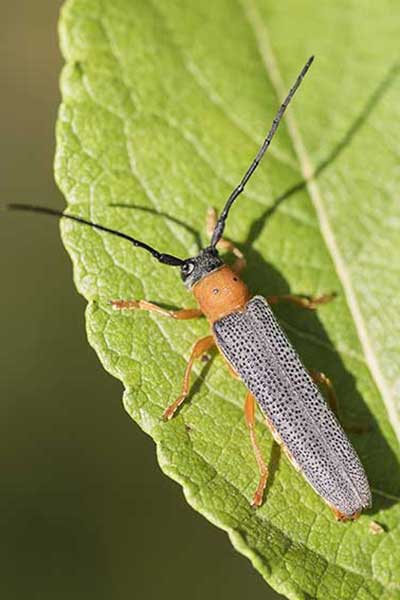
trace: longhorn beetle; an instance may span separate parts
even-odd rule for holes
[[[209,213],[208,225],[211,235],[210,245],[200,251],[197,256],[182,259],[169,254],[161,253],[149,245],[126,234],[72,215],[48,208],[14,203],[7,207],[13,210],[25,210],[63,217],[128,240],[136,247],[144,249],[162,264],[180,268],[181,277],[187,289],[193,293],[199,305],[196,309],[166,310],[145,300],[112,300],[113,309],[141,309],[176,319],[191,319],[205,315],[211,325],[211,335],[198,340],[193,346],[185,372],[181,394],[162,414],[166,421],[172,418],[189,393],[190,375],[194,361],[216,346],[225,358],[233,375],[243,381],[247,388],[244,410],[252,446],[259,471],[259,481],[251,504],[257,508],[262,502],[268,475],[268,470],[256,440],[255,427],[255,403],[258,404],[275,439],[282,447],[294,467],[302,472],[309,483],[333,510],[336,520],[356,519],[363,508],[371,505],[371,493],[363,467],[345,432],[318,389],[316,383],[325,383],[328,387],[328,395],[334,401],[334,392],[329,380],[321,373],[308,373],[274,316],[269,305],[284,300],[312,309],[330,300],[332,296],[327,295],[317,298],[308,298],[292,295],[263,297],[253,296],[239,275],[246,263],[245,257],[233,244],[222,238],[229,211],[262,159],[268,148],[286,109],[313,61],[310,56],[278,111],[267,135],[256,156],[237,187],[233,190],[218,218],[215,212]],[[236,259],[232,267],[225,264],[218,254],[217,246],[233,253]]]

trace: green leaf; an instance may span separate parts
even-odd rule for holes
[[[179,393],[182,377],[192,342],[209,331],[206,320],[178,322],[142,312],[114,313],[108,300],[142,298],[172,307],[195,306],[182,285],[177,270],[159,265],[147,254],[114,237],[63,221],[63,239],[73,260],[76,287],[87,299],[87,333],[105,368],[125,384],[124,405],[134,420],[155,439],[161,469],[182,485],[188,502],[217,526],[227,531],[233,544],[276,589],[290,598],[338,599],[400,598],[400,479],[398,475],[400,403],[399,324],[397,294],[399,270],[398,236],[400,227],[398,150],[400,110],[400,81],[392,63],[398,55],[398,11],[396,2],[367,3],[233,1],[201,2],[178,0],[158,3],[141,0],[69,0],[61,16],[61,41],[66,63],[62,78],[62,102],[57,131],[56,176],[72,212],[136,236],[164,251],[184,257],[197,253],[196,231],[205,244],[204,221],[208,205],[220,208],[255,154],[283,96],[308,56],[314,52],[317,58],[263,162],[231,215],[226,234],[244,250],[249,264],[244,278],[256,294],[338,292],[337,300],[313,313],[282,305],[276,313],[307,366],[326,372],[335,382],[344,421],[370,423],[368,434],[350,437],[364,463],[373,489],[373,508],[355,523],[335,523],[330,510],[274,446],[260,415],[257,432],[272,472],[263,507],[255,512],[249,504],[258,476],[242,414],[245,387],[232,379],[219,355],[196,366],[191,397],[174,420],[166,424],[159,421],[163,410]],[[372,519],[383,525],[384,532],[374,536],[369,529]],[[316,173],[306,186],[300,182]]]

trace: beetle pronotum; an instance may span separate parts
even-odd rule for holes
[[[362,464],[337,419],[318,390],[316,383],[331,384],[325,375],[308,373],[275,318],[269,304],[282,300],[292,302],[311,309],[330,300],[330,295],[309,299],[293,295],[262,297],[252,295],[239,276],[246,264],[245,257],[233,244],[223,239],[224,228],[231,207],[256,169],[268,148],[286,109],[313,61],[310,56],[278,111],[270,129],[256,156],[237,187],[233,190],[218,218],[214,212],[209,213],[208,226],[211,236],[210,245],[200,251],[198,255],[184,259],[160,252],[147,244],[123,233],[70,214],[66,214],[49,208],[18,204],[9,205],[9,209],[39,212],[69,219],[125,239],[148,252],[159,262],[170,266],[179,267],[184,285],[195,295],[199,308],[170,311],[144,300],[116,300],[111,303],[116,310],[135,309],[151,311],[177,319],[191,319],[205,315],[211,325],[211,335],[196,341],[192,349],[185,373],[181,394],[163,413],[165,421],[172,418],[189,393],[191,370],[194,362],[213,346],[217,347],[225,358],[232,373],[243,381],[248,389],[245,400],[245,418],[259,471],[259,482],[251,502],[254,507],[261,505],[269,471],[256,441],[255,428],[255,402],[259,406],[274,437],[283,448],[289,459],[333,510],[337,520],[356,519],[363,508],[371,505],[371,492]],[[236,259],[232,267],[225,264],[219,255],[216,245],[235,254]]]

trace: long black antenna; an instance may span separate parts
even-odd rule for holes
[[[177,257],[168,254],[164,254],[159,252],[149,245],[134,238],[124,233],[92,222],[77,216],[66,214],[61,211],[55,210],[50,208],[25,204],[16,204],[8,204],[6,208],[10,210],[26,211],[30,212],[41,213],[53,216],[65,218],[94,228],[103,231],[130,241],[135,247],[141,248],[147,251],[156,259],[161,263],[173,266],[182,266],[185,261]]]
[[[286,98],[280,107],[274,119],[271,127],[266,137],[255,158],[248,169],[237,187],[233,190],[226,203],[216,223],[211,240],[211,246],[215,247],[222,236],[229,211],[235,200],[244,190],[246,184],[256,169],[262,158],[266,152],[277,129],[285,111],[290,102],[301,83],[315,57],[311,56],[306,63],[289,92]]]

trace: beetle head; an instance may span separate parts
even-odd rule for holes
[[[181,277],[186,287],[190,289],[204,277],[210,273],[220,268],[224,264],[220,257],[216,248],[209,246],[209,247],[202,249],[197,256],[186,259],[181,267]]]

